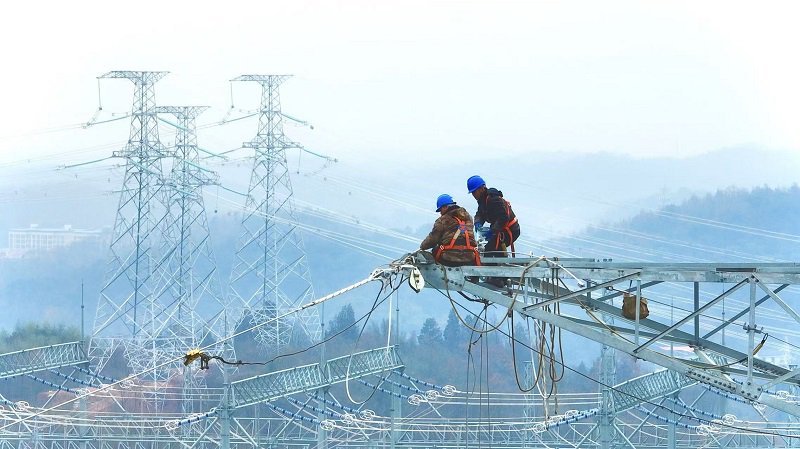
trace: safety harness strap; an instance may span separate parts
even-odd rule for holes
[[[477,266],[481,266],[480,259],[478,250],[476,246],[471,245],[470,235],[465,222],[457,217],[453,217],[458,223],[458,227],[454,233],[450,241],[447,245],[439,245],[434,254],[434,259],[438,262],[443,252],[447,250],[465,250],[473,252],[476,267]],[[462,236],[462,232],[464,237],[465,245],[456,245],[457,240]]]

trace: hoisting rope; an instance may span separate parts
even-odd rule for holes
[[[218,355],[212,355],[197,348],[187,352],[182,356],[184,366],[188,366],[197,360],[200,360],[200,369],[203,370],[209,369],[209,362],[213,359],[227,365],[237,366],[250,365],[266,365],[278,358],[283,356],[278,356],[267,362],[246,362],[241,360],[229,361]],[[387,269],[376,269],[366,278],[356,283],[308,303],[273,319],[280,319],[286,316],[320,304],[323,302],[350,291],[379,278],[388,276],[392,272],[399,270],[399,268],[391,268]],[[226,340],[237,336],[261,326],[261,324],[259,324],[249,329],[245,330],[225,339]]]

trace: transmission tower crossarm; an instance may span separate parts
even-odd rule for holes
[[[170,73],[167,71],[111,71],[97,77],[101,79],[129,79],[135,82],[137,81],[149,83],[154,83]]]
[[[198,116],[205,111],[211,107],[208,106],[157,106],[154,108],[154,112],[159,113],[171,114],[179,116],[194,117]]]
[[[329,360],[322,367],[318,363],[286,369],[238,381],[231,384],[234,400],[234,407],[239,408],[263,402],[270,401],[293,394],[313,391],[352,379],[398,369],[404,366],[394,345],[360,352]]]
[[[490,266],[486,267],[445,267],[425,261],[420,261],[415,264],[425,280],[425,285],[442,290],[466,292],[519,313],[525,317],[541,321],[663,367],[690,379],[742,397],[747,400],[761,403],[795,416],[800,416],[800,406],[768,394],[763,387],[753,383],[741,384],[730,379],[721,371],[713,367],[699,367],[691,362],[666,355],[647,347],[643,348],[635,342],[601,330],[585,326],[565,316],[544,309],[529,307],[529,303],[514,298],[478,283],[467,281],[467,278],[476,279],[481,276],[498,277],[522,278],[529,279],[536,276],[529,268],[519,267]],[[748,375],[759,378],[771,380],[778,377],[787,382],[796,384],[800,381],[797,377],[785,378],[788,370],[776,367],[777,371],[769,372],[748,371]],[[782,269],[766,270],[766,274],[772,273],[782,279],[800,274],[800,265]],[[575,272],[579,269],[569,268],[572,276],[576,276],[580,279],[605,279],[596,274],[582,273],[578,276]],[[738,275],[752,276],[757,270],[748,267],[746,272],[737,271]],[[661,280],[673,276],[681,270],[677,270],[671,273],[661,275]],[[552,269],[540,274],[542,278],[552,276]],[[609,277],[616,280],[620,275],[620,270],[613,270],[615,275]],[[692,267],[688,271],[696,274],[700,267]],[[637,270],[644,272],[640,266]],[[751,354],[750,359],[755,360]]]
[[[279,84],[294,75],[287,74],[281,75],[273,74],[269,75],[255,74],[250,74],[246,75],[241,75],[235,78],[231,79],[231,81],[249,81],[262,83],[269,82],[276,82]]]
[[[32,348],[8,353],[0,354],[0,379],[51,369],[89,363],[85,352],[82,341]]]
[[[660,323],[654,320],[645,318],[640,320],[641,327],[650,329],[655,332],[640,331],[640,336],[646,338],[655,337],[658,333],[662,334],[661,341],[700,346],[733,360],[740,360],[747,358],[747,354],[725,345],[716,342],[704,337],[698,341],[695,336],[685,331],[674,329],[668,333],[666,332],[671,326]],[[620,320],[628,320],[622,314],[620,308],[616,307],[600,298],[596,299],[583,297],[576,297],[565,302],[572,304],[593,309]],[[566,317],[575,322],[590,327],[610,329],[619,334],[635,335],[635,329],[625,327],[609,325]],[[789,372],[787,369],[761,359],[754,359],[754,366],[761,371],[778,375],[783,375]],[[555,287],[550,282],[541,282],[535,279],[531,281],[532,285],[552,291]],[[569,291],[559,286],[556,290],[561,295],[569,293]],[[738,372],[735,368],[726,367],[725,371]],[[728,363],[723,360],[722,364]]]

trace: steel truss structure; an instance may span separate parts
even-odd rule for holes
[[[309,302],[315,298],[303,242],[296,228],[296,219],[292,197],[293,193],[285,150],[303,147],[284,135],[279,86],[290,77],[286,75],[242,75],[231,81],[256,82],[262,87],[258,134],[254,139],[244,143],[242,147],[254,149],[253,166],[242,219],[243,233],[237,247],[230,283],[234,296],[244,304],[245,314],[254,323],[271,322],[258,330],[256,339],[269,351],[277,351],[289,344],[294,332],[312,341],[318,341],[321,336],[320,318],[317,309],[308,309],[291,319],[274,319],[293,307]]]
[[[169,304],[162,321],[164,340],[174,346],[168,353],[179,356],[189,348],[200,347],[203,342],[226,342],[209,349],[232,360],[234,354],[231,341],[227,337],[232,334],[235,309],[219,285],[216,261],[211,246],[211,238],[202,189],[206,186],[219,184],[219,178],[217,173],[202,166],[197,141],[195,118],[208,108],[204,106],[159,106],[154,108],[155,114],[169,114],[178,121],[174,125],[177,130],[172,167],[167,181],[167,215],[163,223],[164,235],[163,245],[159,253],[163,255],[165,269],[158,283],[165,303]]]
[[[112,71],[99,78],[126,79],[135,84],[129,140],[124,149],[114,152],[114,156],[125,160],[125,171],[110,249],[111,256],[104,285],[101,290],[89,352],[90,357],[101,371],[116,349],[123,347],[130,368],[135,372],[147,372],[154,383],[166,381],[170,377],[169,369],[162,364],[168,357],[161,346],[166,342],[165,329],[171,321],[164,321],[166,306],[160,299],[165,290],[158,280],[170,277],[164,273],[166,260],[158,251],[162,244],[162,224],[166,215],[167,208],[162,169],[162,162],[169,154],[160,142],[155,107],[155,83],[165,76],[168,72]]]
[[[573,260],[509,260],[507,266],[447,268],[413,257],[394,266],[397,274],[418,270],[430,288],[471,293],[535,319],[548,320],[558,326],[646,360],[661,362],[668,367],[607,388],[609,394],[565,395],[560,401],[580,408],[549,416],[503,414],[507,418],[493,419],[468,411],[469,418],[454,418],[448,407],[463,408],[473,394],[424,382],[397,371],[404,367],[394,347],[378,348],[314,364],[264,374],[226,384],[224,388],[205,387],[188,400],[199,406],[190,415],[174,405],[187,402],[185,388],[165,386],[165,408],[151,412],[142,406],[153,386],[144,378],[116,380],[100,376],[80,377],[50,369],[84,364],[78,343],[38,348],[0,356],[7,376],[20,375],[54,389],[44,408],[34,408],[24,402],[0,397],[0,446],[7,448],[222,448],[269,447],[417,448],[428,447],[566,448],[607,447],[656,448],[798,447],[800,426],[791,415],[800,397],[782,389],[798,384],[793,371],[756,357],[754,344],[749,358],[735,345],[721,345],[701,336],[700,330],[734,325],[737,318],[712,320],[713,326],[702,326],[714,298],[690,311],[669,325],[650,318],[628,319],[609,301],[627,290],[641,298],[661,279],[687,279],[692,283],[713,279],[728,284],[721,294],[729,298],[739,289],[752,298],[738,315],[744,316],[757,307],[765,308],[763,298],[783,301],[771,285],[785,286],[797,281],[798,266],[790,264],[763,266],[656,266]],[[336,384],[357,381],[392,399],[409,402],[402,416],[396,403],[392,416],[380,416],[368,410],[348,407],[331,395],[330,388]],[[729,414],[718,414],[696,407],[697,402],[711,394],[750,405],[765,419],[747,422]],[[543,409],[544,402],[534,394],[516,394],[497,401],[518,411]],[[658,340],[694,345],[697,358],[678,358],[659,351]],[[485,277],[505,275],[518,280],[515,287],[501,290],[482,281]],[[611,401],[610,439],[601,433],[603,401]],[[571,312],[612,315],[616,324],[584,320]],[[560,315],[547,311],[546,304],[563,303]],[[607,287],[632,280],[635,286],[609,291]],[[764,296],[759,298],[748,285],[762,289]],[[784,300],[781,310],[793,316]],[[769,412],[761,403],[785,413]],[[80,384],[77,388],[65,385],[70,382]],[[408,380],[409,385],[391,379]],[[761,392],[756,398],[750,389]],[[743,327],[749,334],[753,326]]]
[[[0,355],[0,379],[14,377],[24,374],[28,374],[43,370],[60,368],[78,365],[88,364],[83,342],[73,342],[18,351]]]
[[[447,418],[446,407],[461,407],[470,394],[449,386],[436,386],[396,371],[404,367],[395,347],[383,347],[329,360],[325,363],[291,368],[237,381],[224,388],[208,388],[193,401],[204,405],[202,413],[187,414],[178,410],[143,413],[126,406],[142,401],[149,386],[133,379],[123,382],[104,378],[113,388],[102,384],[74,389],[50,382],[49,386],[63,391],[54,396],[55,406],[41,409],[0,397],[0,443],[4,448],[70,448],[123,449],[195,447],[199,448],[292,447],[334,447],[357,448],[397,447],[414,448],[443,446],[517,448],[578,448],[602,446],[603,441],[596,433],[599,395],[567,395],[561,402],[569,406],[592,407],[582,411],[571,409],[560,415],[494,419],[473,415],[473,419]],[[749,447],[753,448],[790,447],[800,439],[800,427],[795,423],[763,422],[740,422],[730,415],[720,416],[713,421],[695,419],[709,413],[693,408],[694,402],[672,398],[697,382],[669,370],[659,370],[611,387],[617,419],[612,423],[616,438],[611,441],[633,448]],[[376,391],[410,403],[406,416],[379,416],[366,409],[351,409],[323,393],[336,384],[375,377]],[[52,366],[66,366],[75,361],[73,355],[62,350],[75,344],[35,348],[25,352],[39,355],[26,370],[17,364],[17,373],[43,382],[38,373]],[[529,394],[516,394],[501,400],[519,410],[530,405],[541,408],[543,401]],[[695,421],[681,422],[658,407],[669,400],[675,403],[665,410],[689,410]],[[409,386],[392,380],[387,373],[411,380]],[[18,357],[18,352],[0,356],[0,361]],[[186,398],[177,390],[173,401],[183,402]],[[60,377],[76,383],[80,380],[64,373]],[[78,397],[70,401],[63,396],[68,394]],[[409,395],[400,391],[417,392]]]
[[[404,368],[395,347],[389,346],[361,352],[329,360],[323,365],[316,364],[292,368],[234,382],[222,389],[208,389],[201,400],[207,407],[206,412],[190,414],[170,412],[144,413],[126,410],[123,405],[134,397],[141,401],[144,397],[136,380],[122,384],[116,389],[105,386],[74,390],[61,386],[60,390],[77,395],[77,400],[56,399],[63,405],[44,409],[33,408],[24,402],[14,402],[0,396],[0,401],[9,408],[0,408],[0,447],[13,448],[176,448],[187,447],[209,448],[252,447],[259,439],[288,440],[316,439],[318,420],[314,429],[307,428],[300,417],[259,418],[257,406],[283,410],[271,403],[283,397],[298,394],[312,394],[340,383],[354,381],[364,377],[384,374]],[[25,369],[17,368],[18,374],[36,372],[54,365],[65,366],[71,363],[70,356],[64,354],[61,347],[52,346],[34,349],[27,352],[47,355],[46,359],[56,361],[44,364],[37,362]],[[17,355],[13,353],[0,356],[0,361]],[[63,375],[74,382],[80,380],[68,375]],[[118,410],[103,410],[110,405]],[[294,418],[301,424],[292,424]]]
[[[768,391],[779,384],[793,386],[800,384],[800,368],[788,369],[756,356],[770,330],[764,326],[769,324],[758,312],[766,307],[763,303],[770,301],[795,323],[800,323],[800,315],[778,294],[786,287],[800,284],[800,264],[704,264],[620,263],[582,259],[511,258],[498,260],[500,265],[475,267],[444,267],[434,263],[425,254],[419,253],[406,259],[421,275],[426,285],[443,291],[468,293],[518,313],[527,318],[541,321],[668,369],[659,373],[621,385],[614,392],[612,401],[618,413],[642,401],[678,392],[697,382],[748,402],[768,406],[796,418],[800,416],[800,406]],[[670,324],[642,317],[639,305],[649,290],[662,283],[689,283],[693,292],[693,310],[674,310],[682,315]],[[731,318],[720,318],[709,312],[727,298],[732,298],[738,290],[746,293],[742,308]],[[736,329],[745,332],[746,341],[743,345],[722,344],[714,336],[726,328],[730,331]],[[669,355],[657,343],[688,345],[693,348],[695,356],[689,359]],[[610,302],[624,294],[635,295],[635,317],[625,317],[619,307]],[[722,285],[722,293],[701,305],[700,298],[701,283]],[[482,280],[499,277],[510,279],[513,287],[497,288]],[[609,447],[627,438],[617,423],[615,440],[599,445]],[[615,324],[607,323],[597,315],[613,317]],[[557,303],[562,306],[558,314],[548,307]],[[741,327],[737,320],[746,316],[746,322]],[[673,432],[670,447],[676,445]],[[584,319],[586,313],[593,319]]]
[[[186,394],[190,395],[203,381],[194,368],[182,368],[178,360],[187,350],[216,341],[209,349],[228,358],[234,357],[230,336],[234,327],[235,308],[231,307],[217,280],[217,265],[211,248],[210,235],[202,193],[203,187],[218,183],[217,173],[201,166],[194,119],[208,107],[200,106],[156,106],[154,86],[167,72],[114,71],[99,77],[131,80],[135,86],[129,141],[124,150],[115,152],[114,156],[125,159],[125,172],[110,250],[112,255],[105,284],[101,290],[89,354],[100,372],[117,349],[122,348],[131,371],[151,380],[151,406],[158,408],[164,403],[163,387],[182,373]],[[171,124],[177,131],[174,147],[167,148],[159,141],[158,120]],[[177,123],[170,122],[157,114],[173,116]],[[181,408],[188,413],[192,401],[187,401]],[[165,176],[163,165],[170,163],[172,168]]]

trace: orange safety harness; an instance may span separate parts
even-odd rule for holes
[[[511,257],[515,257],[515,247],[514,243],[513,234],[510,227],[518,222],[516,216],[510,220],[504,225],[503,229],[507,234],[511,240],[510,244],[511,250]],[[510,202],[501,197],[499,198],[503,200],[507,212],[507,216],[511,216]],[[500,247],[500,236],[499,234],[495,236],[496,241],[495,244],[496,249]],[[488,197],[487,200],[488,203]]]
[[[472,245],[466,224],[463,220],[453,217],[458,221],[458,227],[452,237],[450,242],[446,245],[439,245],[434,253],[434,258],[438,263],[444,251],[451,250],[464,250],[471,251],[474,256],[475,266],[480,266],[480,256],[477,247]],[[460,237],[464,237],[465,244],[455,244]]]

